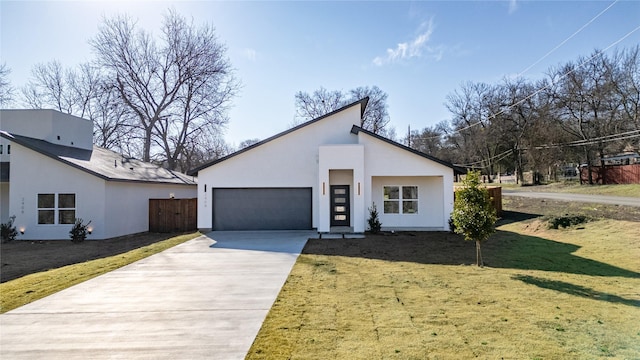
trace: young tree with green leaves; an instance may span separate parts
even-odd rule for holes
[[[463,181],[463,188],[455,192],[454,208],[452,218],[455,232],[464,236],[465,240],[476,242],[476,247],[477,265],[482,267],[483,263],[481,249],[481,243],[487,240],[491,234],[495,232],[495,223],[497,219],[496,211],[492,206],[490,197],[486,188],[480,187],[480,172],[469,171],[466,177]]]

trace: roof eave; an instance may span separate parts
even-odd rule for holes
[[[351,133],[357,135],[361,132],[365,134],[387,143],[405,150],[417,155],[423,157],[440,164],[450,168],[455,171],[457,169],[453,164],[438,158],[432,156],[409,147],[367,130],[355,125],[351,128]]]
[[[190,176],[197,176],[199,171],[241,154],[293,132],[299,129],[307,126],[354,106],[359,104],[361,107],[361,113],[360,118],[362,119],[365,110],[369,100],[369,96],[359,100],[358,100],[317,118],[303,123],[256,143],[233,153],[212,161],[190,170],[186,174]]]

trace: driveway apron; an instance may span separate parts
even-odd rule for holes
[[[5,359],[224,359],[240,359],[244,358],[307,239],[318,234],[313,232],[295,231],[274,231],[270,232],[212,232],[122,268],[90,280],[4,314],[0,315],[0,358]]]

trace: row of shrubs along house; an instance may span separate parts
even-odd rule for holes
[[[5,222],[13,215],[20,239],[66,239],[75,218],[81,218],[92,223],[88,239],[103,239],[149,231],[149,199],[197,198],[197,225],[202,230],[277,230],[314,229],[320,232],[365,232],[369,209],[376,205],[384,229],[448,230],[448,219],[453,207],[453,187],[454,169],[451,164],[392,141],[362,128],[361,120],[368,101],[366,97],[318,118],[285,131],[237,152],[194,169],[186,175],[123,156],[92,144],[93,124],[88,120],[50,110],[0,110],[2,176],[0,186],[0,221]]]

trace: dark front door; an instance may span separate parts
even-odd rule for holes
[[[330,188],[331,195],[330,199],[331,205],[331,217],[330,226],[350,226],[350,204],[349,185],[332,185]]]

